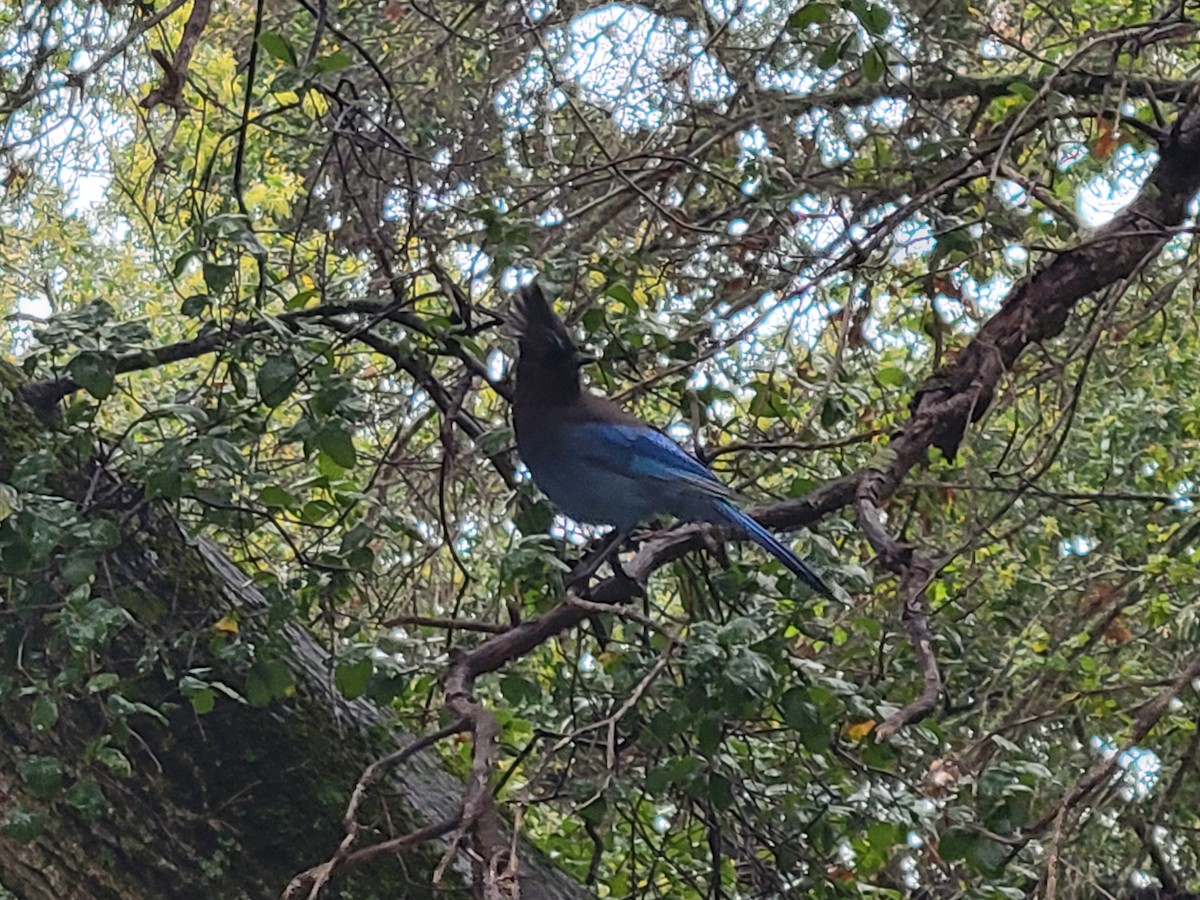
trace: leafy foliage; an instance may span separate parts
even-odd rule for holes
[[[1195,21],[1138,4],[766,3],[642,6],[301,3],[217,8],[200,24],[182,7],[152,23],[140,6],[64,2],[0,14],[5,43],[0,263],[5,354],[63,403],[55,445],[25,448],[0,487],[0,711],[45,746],[19,767],[20,795],[4,812],[4,836],[32,842],[55,815],[109,816],[102,778],[148,778],[131,763],[140,723],[236,703],[264,709],[295,693],[284,644],[246,641],[232,615],[177,638],[204,645],[219,664],[175,671],[152,649],[127,649],[166,601],[122,583],[115,553],[157,508],[230,548],[271,601],[272,624],[303,623],[337,648],[336,688],[432,728],[449,659],[556,607],[586,531],[558,519],[519,471],[506,418],[511,341],[501,326],[510,290],[537,272],[597,358],[588,378],[702,453],[727,481],[776,509],[862,470],[887,468],[890,441],[1021,280],[1072,247],[1084,246],[1157,166],[1196,69]],[[560,865],[607,896],[994,896],[1118,894],[1154,880],[1169,889],[1199,886],[1196,688],[1176,681],[1195,662],[1199,549],[1192,519],[1200,436],[1193,375],[1200,350],[1192,231],[1181,227],[1128,281],[1089,294],[1058,338],[1032,347],[989,400],[953,460],[935,450],[905,477],[886,506],[887,528],[937,565],[924,594],[943,686],[935,714],[881,743],[876,729],[919,693],[928,671],[910,645],[903,586],[845,506],[796,539],[844,596],[840,605],[812,596],[750,547],[673,558],[656,569],[643,600],[617,611],[606,647],[579,630],[542,640],[473,685],[499,725],[498,801]],[[67,704],[92,701],[103,725],[84,758],[58,758],[52,736]],[[446,764],[466,775],[474,747],[443,742]],[[138,104],[175,78],[181,105]],[[1081,775],[1108,759],[1116,770],[1081,792]],[[144,691],[148,671],[172,685],[167,697]],[[55,484],[67,459],[83,482]]]

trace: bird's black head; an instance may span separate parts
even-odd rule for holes
[[[589,359],[576,345],[563,322],[554,312],[539,286],[534,282],[520,290],[510,320],[518,337],[521,361],[534,363],[540,367],[565,373],[569,370],[572,374]]]
[[[561,320],[554,312],[538,285],[534,282],[521,290],[514,304],[510,321],[518,337],[519,355],[516,370],[516,392],[519,404],[534,406],[549,406],[573,402],[580,394],[579,368],[590,359],[580,351]]]

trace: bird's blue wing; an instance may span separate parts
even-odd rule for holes
[[[827,597],[835,597],[828,585],[802,560],[759,523],[732,503],[735,493],[717,479],[707,468],[668,437],[649,427],[623,423],[589,422],[572,425],[571,434],[585,467],[602,470],[623,477],[615,479],[608,489],[615,495],[619,489],[615,485],[635,483],[630,489],[638,491],[637,483],[643,483],[641,495],[664,492],[672,498],[665,508],[682,517],[720,522],[734,527],[775,556],[807,585]],[[635,506],[638,498],[626,497],[619,503],[628,507]]]
[[[598,464],[633,476],[688,485],[709,496],[726,498],[734,496],[734,492],[721,482],[703,465],[667,436],[649,427],[625,424],[592,422],[576,425],[573,430],[576,434],[579,451]]]

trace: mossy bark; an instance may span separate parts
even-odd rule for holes
[[[342,817],[350,791],[367,763],[413,738],[394,725],[383,710],[365,700],[346,701],[331,685],[329,657],[309,633],[294,625],[271,626],[267,601],[217,545],[185,535],[169,515],[151,510],[118,517],[123,543],[105,557],[105,576],[93,589],[129,612],[135,621],[107,649],[103,669],[120,674],[125,692],[169,713],[164,723],[149,715],[133,715],[118,743],[133,772],[118,778],[91,759],[97,739],[113,730],[101,696],[74,689],[51,728],[38,730],[31,722],[32,697],[0,691],[0,823],[19,810],[39,823],[27,833],[11,827],[0,838],[0,885],[23,900],[276,898],[295,874],[328,858],[343,835]],[[179,693],[178,674],[204,666],[233,685],[245,677],[246,662],[221,661],[215,623],[236,609],[242,642],[282,647],[295,692],[262,708],[222,698],[207,715],[199,716]],[[362,833],[358,846],[368,844],[386,821],[394,834],[453,816],[461,800],[462,786],[431,753],[416,754],[380,788],[388,799],[386,819],[376,807],[375,834]],[[428,845],[356,873],[341,887],[341,899],[470,896],[465,860],[434,890],[431,877],[445,846]],[[0,372],[0,482],[6,481],[22,457],[46,443],[45,424],[20,400],[19,375],[9,367]],[[550,900],[590,895],[528,847],[522,854],[523,896]],[[32,792],[21,765],[50,756],[63,764],[63,790]],[[10,629],[0,675],[19,676],[15,664],[37,633],[16,634],[1,621],[0,630]],[[69,786],[85,780],[98,783],[106,802],[100,811],[69,802]],[[57,484],[84,482],[64,471]],[[0,577],[0,610],[10,604]]]

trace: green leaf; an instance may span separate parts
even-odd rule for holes
[[[106,746],[98,749],[95,755],[95,760],[119,777],[130,777],[132,773],[132,768],[129,758],[120,750],[113,747]]]
[[[91,781],[80,781],[74,785],[67,791],[64,799],[86,819],[98,819],[109,813],[110,805],[99,785]]]
[[[88,693],[93,694],[99,693],[111,689],[119,684],[120,679],[117,674],[109,672],[102,672],[92,677],[88,682],[86,686]]]
[[[215,693],[207,682],[190,675],[186,675],[180,679],[180,691],[190,701],[194,711],[197,715],[204,715],[212,711],[215,705]]]
[[[235,392],[235,396],[239,399],[245,399],[248,395],[248,384],[243,368],[235,363],[237,362],[229,361],[227,369],[228,373]]]
[[[320,292],[314,289],[310,289],[298,292],[286,301],[285,308],[289,310],[301,309],[312,299],[319,296]]]
[[[780,705],[784,721],[787,726],[798,733],[803,744],[811,750],[818,751],[828,746],[830,739],[830,728],[821,718],[808,690],[798,686],[790,689],[781,698]]]
[[[106,708],[115,717],[122,718],[138,714],[148,715],[163,725],[167,725],[168,721],[161,711],[144,703],[131,701],[120,694],[110,694],[106,702]]]
[[[119,546],[122,542],[122,535],[114,523],[106,519],[96,519],[87,526],[87,540],[91,546],[100,550],[110,550]]]
[[[60,713],[58,703],[53,696],[43,693],[35,700],[31,714],[30,723],[34,731],[45,731],[51,728],[57,723]]]
[[[806,29],[809,25],[825,23],[829,19],[833,9],[831,4],[820,2],[813,2],[805,5],[791,15],[788,21],[788,29],[794,32]]]
[[[265,673],[256,665],[247,674],[244,693],[247,701],[253,708],[265,708],[271,703],[272,695],[270,685]]]
[[[500,687],[502,695],[510,704],[517,705],[525,702],[532,703],[540,699],[542,690],[536,683],[522,676],[509,673],[501,679]]]
[[[708,756],[714,755],[721,745],[724,734],[724,721],[722,717],[715,715],[707,715],[701,719],[696,730],[697,742],[697,747],[701,754]]]
[[[602,796],[583,806],[578,812],[581,819],[592,824],[598,824],[602,823],[607,811],[607,804]]]
[[[116,360],[112,355],[95,351],[83,351],[67,365],[67,374],[81,387],[97,400],[102,400],[110,394],[113,388],[116,371]]]
[[[662,795],[671,787],[670,772],[669,765],[663,764],[652,769],[648,772],[645,778],[645,791],[652,796]]]
[[[42,834],[45,823],[45,817],[42,813],[32,812],[21,807],[15,807],[10,811],[0,832],[6,837],[23,844],[30,843]]]
[[[35,796],[44,799],[54,796],[61,789],[63,780],[63,769],[58,759],[50,756],[34,756],[21,761],[18,765],[18,771],[21,778]]]
[[[187,297],[182,303],[180,309],[180,313],[185,316],[191,318],[197,318],[203,315],[209,307],[211,302],[209,296],[204,294],[197,294]]]
[[[892,18],[890,12],[882,6],[864,3],[860,5],[855,5],[855,13],[866,30],[876,37],[880,36],[890,27]]]
[[[284,699],[292,693],[293,681],[290,673],[283,661],[270,659],[260,659],[253,666],[247,676],[246,687],[246,699],[253,707],[260,708],[268,706],[272,700]],[[227,694],[233,693],[221,684],[210,685],[202,682],[207,691],[216,688]],[[206,698],[203,703],[208,703]]]
[[[183,475],[177,468],[157,468],[148,473],[145,480],[146,495],[148,499],[164,498],[169,499],[177,499],[182,495],[183,485]]]
[[[305,504],[300,511],[300,519],[307,524],[317,524],[329,514],[333,508],[329,502],[319,499],[314,499]]]
[[[338,550],[339,555],[346,556],[360,549],[374,536],[375,532],[371,526],[364,522],[360,522],[343,535]]]
[[[222,438],[212,438],[204,441],[203,443],[212,459],[219,463],[231,472],[240,472],[246,470],[246,461],[238,447],[229,441]]]
[[[693,755],[683,757],[677,757],[670,761],[667,767],[669,780],[671,784],[682,787],[687,787],[697,776],[703,765],[702,761]]]
[[[23,504],[19,493],[13,486],[6,484],[0,483],[0,523],[13,514],[21,509]]]
[[[317,434],[316,445],[323,452],[336,464],[343,469],[353,468],[357,460],[355,448],[352,437],[347,431],[336,425],[331,425],[324,428]]]
[[[891,770],[896,761],[897,754],[890,744],[871,740],[862,742],[860,753],[864,764],[876,769],[885,770]]]
[[[780,701],[780,706],[784,722],[789,728],[801,732],[819,722],[819,718],[808,699],[807,691],[801,687],[792,687],[785,692]]]
[[[211,295],[216,296],[221,294],[231,283],[236,272],[236,267],[231,264],[221,264],[211,263],[206,261],[203,265],[203,276],[205,284]]]
[[[903,829],[898,824],[882,821],[875,821],[867,828],[868,840],[873,849],[886,850],[899,843],[904,839]]]
[[[1029,85],[1020,81],[1014,81],[1008,87],[1008,92],[1022,99],[1027,102],[1032,102],[1036,96],[1036,91]]]
[[[709,799],[717,810],[724,811],[731,807],[733,803],[733,789],[731,781],[723,774],[715,772],[709,775],[708,790]]]
[[[868,81],[873,83],[879,81],[887,68],[882,53],[878,47],[873,47],[864,54],[862,61],[863,72]]]
[[[95,571],[96,561],[95,557],[84,553],[77,553],[69,556],[59,567],[59,573],[64,580],[74,588],[88,583]]]
[[[205,715],[212,711],[215,707],[215,692],[207,688],[192,692],[188,697],[194,712],[198,715]]]
[[[514,523],[522,534],[529,535],[545,533],[550,527],[554,520],[554,510],[548,503],[539,501],[528,505],[524,509],[520,509],[514,518]]]
[[[259,45],[271,56],[293,67],[297,66],[298,58],[294,48],[289,40],[280,34],[268,32],[260,34],[258,38]]]
[[[296,504],[296,499],[286,490],[280,486],[276,485],[270,485],[263,488],[259,493],[259,501],[268,507],[279,508],[293,508]]]
[[[172,278],[177,279],[183,275],[191,261],[202,257],[202,252],[193,247],[180,255],[175,261],[172,270]]]
[[[943,257],[951,257],[951,253],[961,255],[950,258],[950,261],[958,261],[958,259],[971,256],[976,252],[975,242],[966,228],[954,228],[941,234],[937,240],[935,252],[939,251]]]
[[[685,724],[679,716],[673,714],[671,710],[663,709],[655,713],[651,718],[647,727],[647,732],[664,745],[681,733]]]
[[[349,67],[352,63],[351,57],[345,53],[340,51],[317,58],[314,63],[314,67],[318,72],[325,73],[337,72]]]
[[[630,289],[624,284],[618,283],[610,286],[606,292],[607,296],[616,300],[626,307],[629,312],[634,313],[638,312],[638,305]]]
[[[369,658],[365,658],[357,662],[338,665],[335,670],[335,685],[347,700],[353,700],[362,696],[366,689],[368,681],[373,671],[373,664]]]
[[[299,380],[299,372],[295,360],[289,355],[282,354],[267,358],[257,372],[256,382],[261,401],[271,407],[279,406],[294,390]]]
[[[49,475],[53,471],[57,471],[60,464],[59,459],[56,455],[48,450],[41,450],[32,452],[16,464],[9,480],[11,485],[19,491],[28,492],[41,492]]]
[[[293,692],[294,682],[290,671],[284,661],[277,659],[261,660],[257,665],[260,669],[274,699],[284,699]]]
[[[844,38],[827,46],[818,57],[816,62],[818,67],[823,70],[827,70],[831,68],[841,61],[848,47],[850,42],[849,38]]]
[[[1003,844],[983,836],[979,837],[969,849],[965,857],[968,864],[985,875],[997,875],[1003,871],[1009,852]]]
[[[895,366],[885,366],[878,371],[877,378],[882,385],[889,386],[898,386],[903,383],[905,376],[904,370]]]
[[[968,830],[959,828],[951,828],[941,836],[938,846],[938,853],[945,860],[949,861],[966,859],[973,846],[979,839],[978,835]]]

